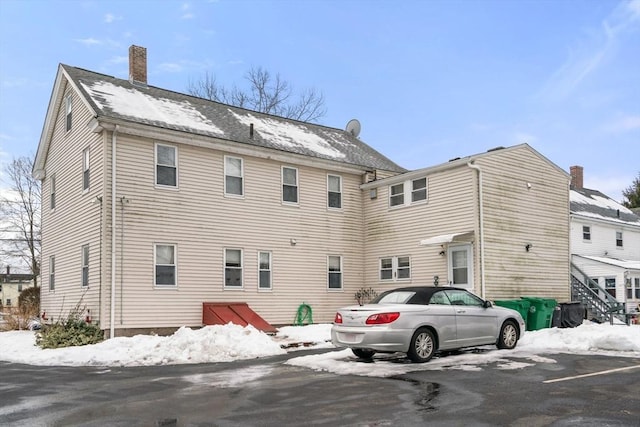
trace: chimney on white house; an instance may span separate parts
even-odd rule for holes
[[[146,85],[147,83],[147,50],[143,47],[131,45],[129,49],[129,81],[134,84],[136,83]]]
[[[583,166],[579,166],[575,165],[577,166],[571,166],[570,169],[571,182],[571,186],[577,189],[582,189],[583,187]]]

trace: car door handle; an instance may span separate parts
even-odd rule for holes
[[[467,311],[465,310],[457,310],[456,313],[464,313]]]

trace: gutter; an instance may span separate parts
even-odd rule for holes
[[[111,289],[110,312],[110,338],[114,338],[115,330],[115,308],[116,286],[116,151],[117,133],[119,129],[119,125],[116,125],[112,133],[112,174],[111,209]]]
[[[467,163],[468,167],[477,171],[478,173],[478,187],[479,209],[479,217],[480,249],[479,247],[481,270],[481,297],[485,300],[485,261],[484,238],[484,226],[483,203],[483,178],[482,169],[478,166],[474,164],[474,160]]]

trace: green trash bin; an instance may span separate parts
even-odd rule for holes
[[[495,305],[507,308],[512,309],[519,312],[525,322],[527,321],[528,315],[530,308],[531,303],[527,300],[521,299],[519,300],[499,300],[493,301]]]
[[[557,301],[553,299],[533,297],[521,297],[522,300],[530,302],[530,305],[528,315],[526,319],[527,331],[533,331],[551,327],[551,324],[554,310],[557,305]]]

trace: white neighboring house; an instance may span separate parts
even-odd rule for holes
[[[580,165],[570,167],[572,183],[570,193],[571,227],[570,244],[573,264],[619,302],[625,304],[627,312],[633,312],[640,303],[640,216],[597,190],[583,188],[583,169]]]
[[[0,274],[0,305],[6,312],[18,307],[18,302],[20,294],[23,290],[34,286],[33,274],[11,273],[10,266],[6,266],[6,273]]]

